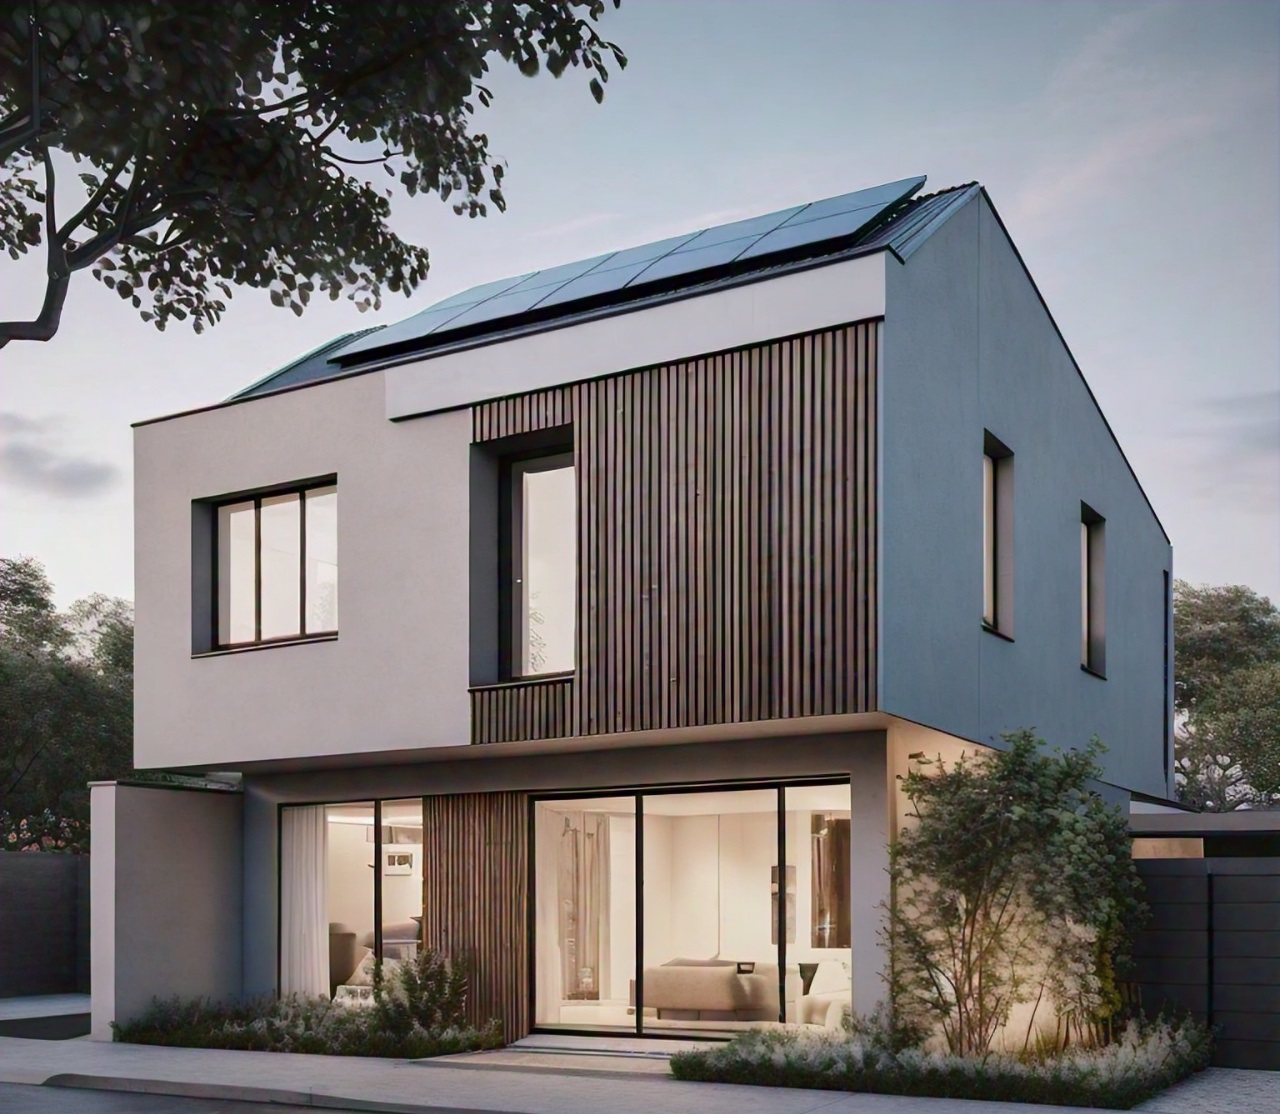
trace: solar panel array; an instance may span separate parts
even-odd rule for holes
[[[490,324],[546,308],[643,288],[748,260],[760,260],[837,240],[851,240],[889,209],[915,194],[924,185],[925,177],[915,177],[595,257],[470,288],[400,322],[360,338],[331,356],[344,364],[350,357],[435,335]]]

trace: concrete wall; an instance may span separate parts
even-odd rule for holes
[[[90,873],[93,895],[92,932],[92,1034],[95,1039],[111,1040],[110,1022],[136,1016],[155,997],[239,997],[242,984],[242,858],[243,800],[240,794],[97,784],[91,790],[91,822],[95,840]]]
[[[829,775],[850,777],[852,789],[853,893],[852,925],[855,1007],[864,1013],[882,997],[882,959],[876,932],[880,923],[879,903],[888,896],[887,856],[890,804],[885,733],[867,733],[733,741],[509,758],[441,760],[417,764],[256,777],[246,779],[245,845],[247,849],[244,919],[245,994],[271,994],[276,987],[278,886],[276,848],[278,807],[284,804],[516,789],[530,792],[592,790],[611,787]]]
[[[1105,760],[1106,779],[1125,788],[1166,796],[1165,710],[1171,695],[1164,682],[1164,571],[1172,569],[1170,548],[1038,296],[984,197],[975,197],[902,264],[888,263],[881,371],[880,709],[970,740],[999,746],[1001,733],[1032,726],[1053,744],[1076,747],[1096,732],[1111,749]],[[1014,642],[982,630],[982,462],[984,429],[1014,452]],[[1080,669],[1080,505],[1083,501],[1106,518],[1106,680]]]
[[[30,995],[85,993],[89,987],[89,856],[29,851],[25,853],[0,853],[0,998]]]
[[[246,761],[468,743],[468,510],[470,415],[464,411],[396,424],[385,419],[382,375],[372,374],[142,426],[135,436],[135,515],[136,557],[135,757],[138,767],[195,766],[206,768]],[[337,640],[192,656],[192,501],[328,474],[337,474],[340,633]]]

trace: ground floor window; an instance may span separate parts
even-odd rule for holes
[[[422,936],[423,890],[423,812],[421,798],[284,807],[280,814],[280,993],[324,995],[355,1003],[371,998],[374,962],[381,957],[385,968],[415,956]]]
[[[668,1029],[722,1031],[786,1022],[836,1026],[852,995],[850,961],[851,791],[845,782],[689,790],[666,789],[590,797],[537,799],[533,805],[535,1023],[540,1026],[653,1032]]]

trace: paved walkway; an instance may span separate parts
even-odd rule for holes
[[[89,994],[61,994],[53,995],[30,996],[0,999],[0,1021],[82,1014],[89,1014],[91,999]]]
[[[851,1114],[972,1114],[991,1105],[964,1101],[683,1083],[651,1069],[658,1057],[647,1049],[590,1056],[565,1048],[512,1049],[430,1061],[408,1061],[165,1048],[77,1040],[44,1041],[0,1037],[0,1082],[55,1085],[383,1112],[387,1114],[428,1114],[432,1111],[562,1114],[566,1111],[590,1111],[594,1114]],[[1147,1105],[1147,1109],[1167,1114],[1276,1114],[1280,1074],[1213,1069]],[[1045,1114],[1045,1107],[1009,1103],[1000,1107],[1003,1114]]]

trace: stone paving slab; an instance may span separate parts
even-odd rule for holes
[[[438,1110],[518,1114],[564,1114],[567,1110],[607,1114],[787,1114],[976,1114],[994,1103],[676,1082],[667,1076],[594,1070],[592,1074],[475,1068],[462,1070],[437,1062],[168,1048],[87,1041],[58,1042],[0,1038],[0,1081],[87,1087],[382,1112],[386,1114],[427,1114]],[[1280,1073],[1212,1069],[1146,1105],[1147,1110],[1170,1114],[1277,1114]],[[1002,1114],[1046,1114],[1046,1108],[1024,1104],[999,1104]],[[569,1055],[548,1050],[540,1055]]]

